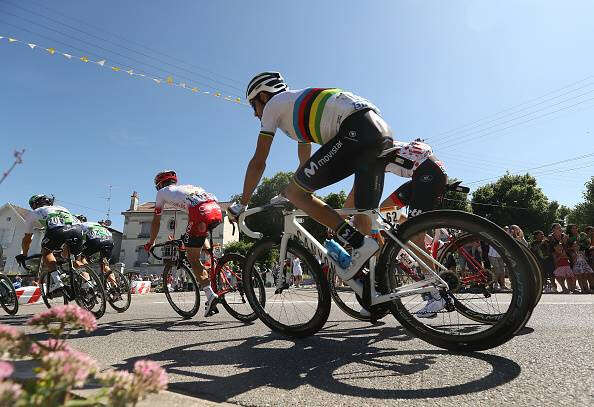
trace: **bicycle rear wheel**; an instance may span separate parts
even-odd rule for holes
[[[527,321],[535,299],[534,280],[531,274],[531,265],[518,243],[495,224],[475,215],[459,211],[447,210],[440,210],[425,213],[410,219],[399,227],[398,237],[405,245],[412,240],[421,241],[428,235],[433,237],[436,229],[445,229],[451,235],[456,236],[466,234],[480,236],[480,240],[492,247],[501,258],[504,268],[497,271],[503,272],[505,286],[510,286],[510,292],[494,293],[480,289],[458,291],[454,289],[440,289],[438,299],[430,293],[412,295],[396,299],[390,303],[392,313],[404,327],[421,339],[436,346],[455,351],[475,351],[489,349],[507,342]],[[398,256],[403,249],[390,238],[384,247],[378,263],[381,290],[386,293],[396,289],[401,285],[415,281],[407,274],[399,272]],[[456,271],[448,275],[449,285],[455,287],[455,278],[461,278],[465,275],[460,273],[460,264],[456,264]],[[479,318],[469,318],[472,314],[491,319],[487,323]],[[472,263],[471,259],[466,259],[467,265]],[[460,312],[464,306],[464,313]]]
[[[267,290],[264,304],[259,299],[259,287],[254,287],[254,282],[258,281],[256,268],[268,268],[278,261],[280,252],[280,240],[266,239],[258,242],[253,246],[247,258],[243,272],[243,280],[248,300],[257,317],[274,331],[293,337],[306,337],[314,334],[320,330],[326,322],[330,313],[331,299],[328,282],[322,272],[320,265],[310,252],[293,240],[288,241],[286,259],[300,258],[304,283],[299,287],[290,287],[289,278],[282,270],[278,278],[282,280],[277,286]]]
[[[195,276],[191,269],[184,265],[182,267],[174,269],[174,265],[167,264],[163,272],[163,286],[166,297],[169,303],[176,313],[185,319],[189,319],[195,316],[199,310],[200,302],[200,298],[199,287]]]
[[[0,306],[10,315],[15,315],[18,311],[18,298],[16,292],[12,283],[8,277],[4,275],[0,274]]]
[[[216,285],[216,291],[219,295],[219,300],[230,315],[239,320],[245,322],[254,322],[258,317],[249,304],[244,288],[242,271],[245,259],[242,255],[234,253],[228,253],[218,260],[215,272],[216,278],[214,282]],[[265,290],[264,283],[259,273],[251,274],[255,280],[251,283],[257,294],[259,303],[265,304]],[[219,293],[226,292],[223,294]]]
[[[101,279],[94,270],[88,268],[80,270],[75,270],[73,273],[73,281],[72,285],[74,292],[76,303],[83,308],[91,312],[98,319],[104,315],[107,303],[105,291]],[[87,276],[84,275],[86,272]]]
[[[105,290],[107,298],[107,300],[112,308],[119,313],[125,312],[130,307],[131,301],[131,295],[130,284],[127,278],[118,270],[111,270],[108,274],[103,276]],[[109,279],[110,275],[114,277],[115,283]]]

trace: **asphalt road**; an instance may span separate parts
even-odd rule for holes
[[[515,405],[574,406],[594,404],[594,295],[545,295],[525,329],[513,340],[491,351],[462,355],[449,353],[408,335],[390,315],[379,327],[352,320],[334,306],[325,329],[314,337],[301,340],[289,340],[272,333],[259,321],[246,325],[235,320],[221,308],[221,313],[205,320],[201,313],[192,320],[181,320],[173,311],[162,294],[133,295],[131,308],[121,315],[110,309],[100,321],[98,330],[91,334],[75,334],[69,342],[76,348],[92,355],[106,367],[129,369],[137,359],[146,358],[159,362],[170,375],[170,390],[204,399],[246,406],[378,406],[403,404],[451,406],[468,405]],[[21,306],[17,317],[0,315],[0,322],[22,326],[30,315],[46,308],[42,305]]]

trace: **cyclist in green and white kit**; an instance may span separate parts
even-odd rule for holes
[[[41,245],[42,253],[42,260],[44,265],[50,273],[50,286],[47,293],[51,293],[64,287],[58,271],[58,267],[53,251],[61,250],[63,245],[68,242],[68,246],[75,256],[81,253],[83,246],[83,231],[79,220],[72,215],[69,210],[61,206],[54,205],[54,197],[47,195],[34,195],[29,199],[29,204],[33,211],[29,212],[25,224],[25,234],[22,240],[22,253],[15,258],[20,264],[24,264],[24,260],[28,254],[32,240],[33,231],[34,227],[41,227],[46,229]]]
[[[112,235],[110,231],[106,227],[99,223],[95,222],[88,222],[86,216],[82,215],[77,215],[76,218],[81,222],[81,226],[83,230],[84,244],[81,256],[81,260],[82,264],[88,264],[87,259],[98,252],[100,256],[100,266],[103,273],[108,274],[110,271],[109,262],[114,246]],[[113,274],[109,274],[108,278],[112,283],[116,284]]]

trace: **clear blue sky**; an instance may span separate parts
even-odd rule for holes
[[[179,80],[240,96],[251,75],[263,70],[281,70],[292,88],[311,86],[342,87],[375,101],[399,139],[427,138],[447,165],[449,175],[471,182],[594,152],[593,133],[594,77],[466,128],[466,132],[447,132],[594,75],[593,1],[366,1],[156,1],[109,0],[98,2],[84,1],[0,0],[0,36],[9,36],[76,55],[85,54],[120,66]],[[224,201],[241,190],[245,168],[254,149],[259,125],[250,108],[115,72],[107,68],[68,59],[2,39],[0,43],[0,167],[4,170],[11,164],[13,149],[27,148],[23,162],[0,187],[0,204],[8,201],[26,207],[28,197],[35,193],[52,193],[74,212],[84,212],[91,218],[103,218],[108,184],[113,184],[112,217],[115,227],[122,227],[120,212],[128,207],[131,191],[138,191],[142,201],[154,200],[153,176],[159,168],[176,168],[183,182],[201,185]],[[551,170],[566,170],[594,163],[592,157],[540,169],[539,183],[549,197],[569,206],[580,201],[584,185],[594,166],[550,175]],[[297,168],[296,144],[279,132],[275,139],[265,175]],[[387,176],[385,195],[404,180]],[[347,180],[322,192],[351,188]],[[193,65],[185,64],[145,49],[143,45]],[[86,35],[57,23],[64,23],[111,42]],[[119,46],[143,52],[147,57]]]

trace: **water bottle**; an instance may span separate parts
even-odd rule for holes
[[[324,245],[328,252],[328,255],[338,263],[341,268],[346,269],[350,266],[351,262],[351,257],[348,253],[342,246],[332,239],[333,240],[325,240]]]

